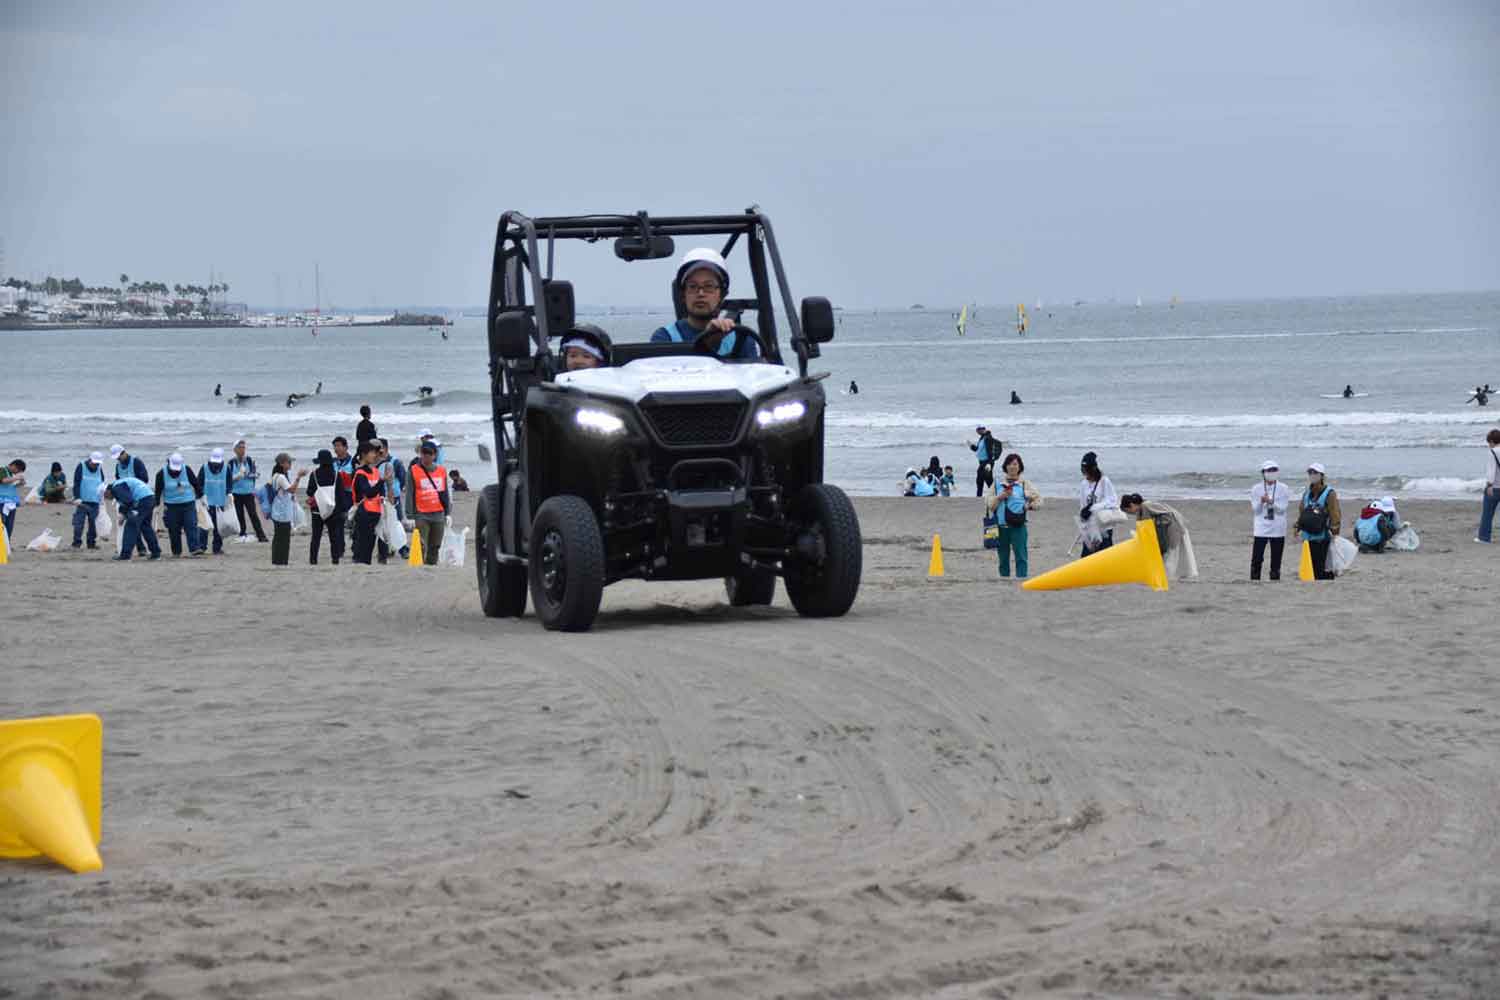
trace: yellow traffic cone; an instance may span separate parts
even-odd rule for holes
[[[101,834],[102,723],[96,715],[77,715],[0,721],[0,858],[27,858],[44,854],[75,872],[96,871],[103,867],[97,848]]]
[[[410,538],[408,562],[408,566],[419,566],[423,565],[423,558],[421,544],[421,536],[419,531],[414,527]]]
[[[1312,581],[1316,579],[1312,563],[1309,542],[1303,541],[1301,551],[1298,576],[1300,581]]]
[[[944,577],[944,565],[940,538],[940,534],[934,534],[928,572],[929,578]]]
[[[1137,583],[1149,586],[1156,591],[1167,591],[1169,587],[1154,522],[1148,519],[1137,522],[1136,533],[1133,538],[1065,565],[1026,581],[1022,586],[1024,590],[1057,590],[1128,583]]]
[[[9,544],[8,535],[4,527],[3,523],[0,523],[0,565],[4,565],[8,564],[9,550]]]

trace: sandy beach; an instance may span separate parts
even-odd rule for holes
[[[565,636],[480,615],[472,570],[306,566],[306,535],[294,540],[294,566],[273,571],[267,546],[232,544],[226,557],[112,564],[102,552],[20,553],[3,569],[6,660],[0,718],[93,711],[105,721],[104,872],[80,877],[45,862],[0,861],[0,997],[399,997],[560,996],[888,997],[1377,995],[1451,997],[1500,996],[1500,671],[1495,549],[1472,543],[1478,502],[1402,504],[1424,539],[1420,553],[1365,556],[1337,583],[1298,584],[1292,546],[1283,582],[1249,583],[1249,505],[1184,502],[1203,577],[1160,595],[1139,587],[1028,594],[997,578],[993,556],[979,547],[977,500],[857,500],[865,537],[864,587],[850,616],[825,622],[799,619],[779,592],[771,609],[729,609],[716,583],[616,585],[592,633]],[[1031,526],[1033,573],[1059,565],[1072,532],[1067,501],[1050,500]],[[49,524],[67,539],[71,507],[20,511],[20,544]],[[925,576],[932,533],[943,534],[947,576]]]

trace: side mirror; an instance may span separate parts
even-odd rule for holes
[[[563,280],[545,280],[543,284],[543,297],[549,335],[557,336],[572,328],[575,322],[575,310],[573,289],[571,282]]]
[[[508,310],[497,313],[489,331],[489,345],[492,358],[508,360],[523,360],[533,355],[535,324],[525,312],[518,310]]]
[[[833,308],[829,300],[823,297],[807,297],[801,301],[800,315],[803,337],[812,344],[826,343],[833,339],[835,331],[835,320]]]
[[[614,252],[621,260],[632,261],[669,258],[675,253],[675,245],[671,236],[657,235],[648,240],[638,236],[626,236],[618,238],[614,244]]]

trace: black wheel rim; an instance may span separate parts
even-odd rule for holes
[[[476,527],[476,557],[478,581],[482,599],[488,600],[492,583],[490,579],[490,556],[487,540],[487,526],[482,519]]]
[[[541,580],[544,592],[549,602],[556,605],[562,602],[566,586],[566,569],[563,551],[563,540],[560,533],[555,529],[550,529],[544,536],[541,547]]]

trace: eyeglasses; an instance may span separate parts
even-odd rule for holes
[[[701,283],[694,282],[684,283],[684,291],[691,294],[702,293],[714,293],[719,291],[721,287],[719,283],[715,282]]]

